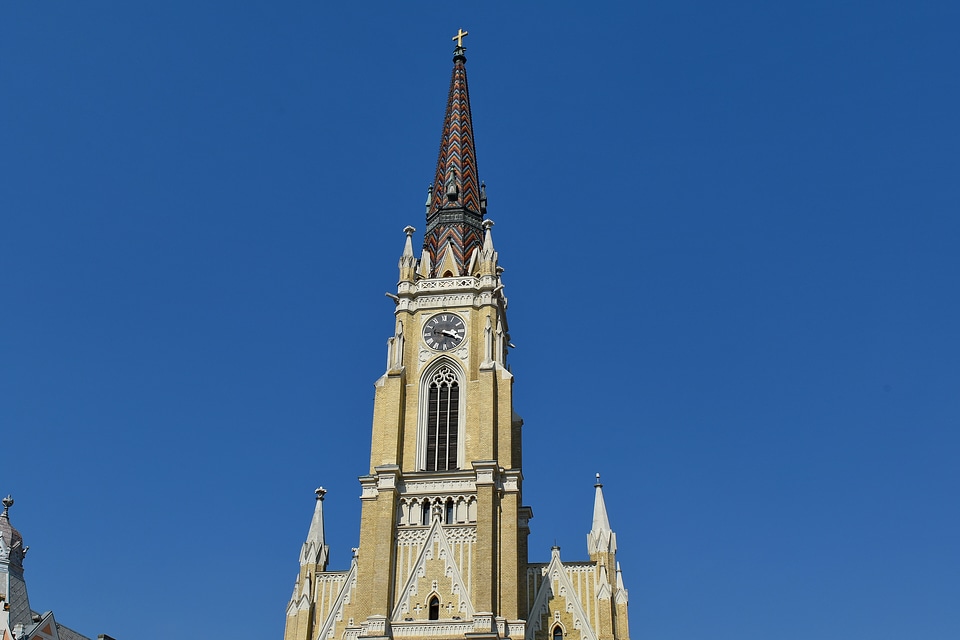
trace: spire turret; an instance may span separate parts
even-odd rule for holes
[[[8,495],[2,500],[3,510],[0,514],[0,563],[8,563],[12,569],[21,573],[23,569],[23,560],[26,550],[20,532],[11,525],[9,518],[9,509],[14,503],[12,496]]]
[[[326,491],[322,486],[315,490],[316,498],[315,509],[308,533],[302,549],[300,560],[301,566],[308,565],[315,565],[315,570],[322,571],[326,570],[329,552],[329,547],[325,543],[323,513],[322,505]]]
[[[406,236],[404,247],[398,266],[400,271],[400,281],[406,281],[413,282],[415,279],[416,265],[416,259],[413,250],[412,235],[415,231],[414,227],[408,225],[403,229]]]
[[[466,59],[462,39],[468,33],[461,30],[454,38],[457,42],[453,58],[453,67],[434,182],[426,200],[427,225],[424,237],[424,256],[433,267],[428,277],[440,277],[464,275],[472,253],[480,247],[483,239],[482,220],[486,207],[485,187],[478,181],[467,77],[465,67]]]
[[[8,495],[2,500],[3,510],[0,514],[0,593],[4,594],[3,608],[6,612],[6,623],[11,629],[18,625],[29,625],[32,621],[32,614],[24,578],[23,560],[28,548],[24,546],[21,534],[10,522],[9,511],[14,503],[12,496]]]
[[[588,536],[588,551],[592,557],[598,553],[605,553],[616,554],[616,535],[612,530],[610,526],[602,490],[603,486],[600,482],[600,473],[596,474],[595,493],[592,528]]]

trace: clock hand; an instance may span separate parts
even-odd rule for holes
[[[441,330],[440,333],[447,336],[454,338],[459,338],[458,334],[451,330]]]

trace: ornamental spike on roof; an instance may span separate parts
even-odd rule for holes
[[[486,198],[478,178],[466,70],[465,50],[460,41],[466,33],[462,32],[454,52],[452,73],[434,182],[427,200],[427,225],[424,237],[424,248],[429,254],[432,264],[437,265],[430,277],[439,277],[464,275],[472,253],[483,243],[483,232],[481,224],[486,207]],[[448,268],[443,273],[439,272],[440,265],[439,254],[446,245],[452,249],[459,273],[454,273]]]

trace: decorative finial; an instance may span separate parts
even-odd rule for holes
[[[457,43],[453,53],[453,62],[462,64],[466,62],[465,49],[462,44],[462,39],[469,33],[459,28],[457,35],[453,36],[452,40],[456,41]]]
[[[408,225],[403,230],[405,234],[409,237],[417,230],[412,226]]]
[[[322,486],[318,487],[315,491],[316,496],[316,500],[323,501],[324,497],[327,492],[326,488],[325,490]]]
[[[4,509],[1,515],[8,518],[8,511],[10,507],[14,504],[14,500],[9,493],[5,498],[2,499],[2,503],[4,507]]]
[[[601,487],[603,486],[600,481],[600,473],[596,473],[596,484],[593,486],[597,487]]]
[[[483,220],[482,225],[485,230],[489,230],[493,227],[495,223],[490,219],[487,219]]]
[[[457,40],[457,48],[459,49],[463,48],[462,45],[462,38],[468,35],[468,32],[460,28],[455,36],[452,37],[452,40]]]

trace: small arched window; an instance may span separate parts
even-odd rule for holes
[[[435,596],[430,599],[429,604],[429,611],[428,615],[430,620],[439,620],[440,603],[438,597]]]
[[[429,525],[431,516],[431,507],[429,499],[425,498],[421,505],[421,525]]]
[[[444,365],[437,369],[429,379],[427,391],[426,441],[424,467],[428,471],[437,471],[454,470],[458,468],[458,451],[460,390],[458,376],[450,366]]]
[[[455,520],[454,515],[454,503],[452,498],[448,498],[445,504],[445,524],[454,524]]]
[[[552,636],[553,640],[563,640],[563,632],[561,627],[558,625],[554,627]]]

